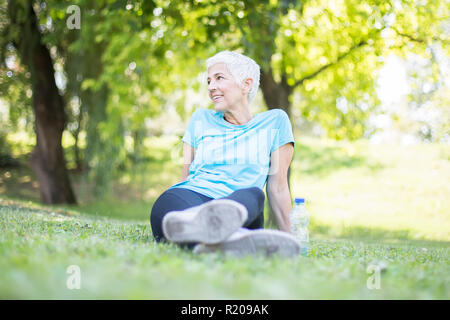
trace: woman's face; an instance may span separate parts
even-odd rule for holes
[[[238,85],[224,63],[218,63],[211,66],[208,70],[208,79],[207,77],[209,96],[214,104],[215,110],[223,112],[236,108],[243,104],[247,96],[243,89]]]

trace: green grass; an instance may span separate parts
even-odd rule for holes
[[[311,217],[311,251],[309,256],[288,259],[253,257],[238,259],[215,254],[198,256],[170,244],[156,244],[153,240],[148,219],[152,203],[162,191],[177,180],[179,164],[170,152],[161,148],[143,172],[126,173],[117,181],[111,195],[101,200],[90,198],[89,184],[79,176],[72,176],[81,205],[77,207],[40,205],[32,173],[25,168],[0,170],[0,298],[77,299],[81,298],[94,299],[318,299],[448,299],[450,292],[449,256],[450,240],[450,186],[450,151],[448,146],[436,145],[399,146],[371,145],[365,141],[350,143],[302,139],[297,142],[292,170],[291,187],[293,196],[305,196]],[[81,269],[81,290],[69,290],[66,286],[69,265],[78,265]],[[381,265],[380,289],[368,289],[367,282],[372,273],[367,272],[370,265]]]
[[[30,208],[15,202],[2,201],[0,208],[1,219],[0,224],[0,298],[76,299],[81,298],[124,299],[184,299],[349,299],[399,299],[447,299],[450,292],[448,268],[449,260],[448,256],[449,246],[436,243],[400,243],[393,244],[336,240],[332,241],[314,240],[310,256],[291,259],[265,259],[261,257],[238,259],[225,257],[219,254],[197,256],[171,244],[154,244],[148,223],[133,223],[104,218],[95,218],[70,212],[59,214],[46,209]],[[381,289],[369,290],[366,285],[369,275],[366,268],[371,264],[385,265],[380,280]],[[69,275],[65,272],[70,265],[78,265],[81,270],[81,290],[70,290],[65,286]]]
[[[390,145],[371,145],[363,141],[355,144],[329,142],[323,149],[323,153],[328,155],[329,164],[324,160],[318,162],[323,164],[315,168],[315,161],[310,152],[300,150],[293,164],[293,194],[301,194],[310,200],[308,206],[315,223],[339,236],[361,237],[373,233],[375,239],[385,234],[382,238],[450,241],[450,203],[447,199],[450,195],[450,162],[448,158],[450,151],[449,146],[433,145],[402,146]],[[309,142],[310,147],[315,142]],[[329,153],[327,149],[335,150]]]

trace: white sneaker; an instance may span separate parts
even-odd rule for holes
[[[222,252],[229,255],[238,256],[261,254],[265,256],[270,256],[277,255],[281,257],[291,257],[299,255],[300,251],[300,245],[296,239],[290,234],[286,232],[275,230],[263,230],[265,229],[251,230],[241,228],[224,241],[215,245],[199,244],[195,246],[194,253],[201,253]]]
[[[233,200],[225,199],[218,199],[209,201],[201,205],[190,208],[180,211],[174,211],[167,213],[163,219],[162,226],[163,232],[167,240],[178,243],[195,242],[199,242],[209,244],[219,243],[227,238],[244,224],[248,215],[247,209],[241,204]]]

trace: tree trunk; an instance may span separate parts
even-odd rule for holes
[[[261,79],[260,81],[262,93],[267,106],[270,109],[279,108],[283,110],[287,113],[290,118],[291,115],[291,104],[289,98],[292,92],[292,88],[287,84],[286,80],[283,76],[280,83],[277,83],[274,79],[271,68],[267,71],[261,71]]]
[[[79,139],[82,125],[83,115],[83,106],[84,105],[80,104],[79,115],[78,113],[77,120],[77,127],[73,135],[75,140],[74,147],[74,156],[76,165],[76,169],[77,171],[81,172],[83,168],[83,159],[82,159],[80,154]]]
[[[67,77],[67,81],[64,99],[66,102],[70,101],[74,98],[77,98],[78,102],[78,113],[73,114],[76,124],[76,128],[70,131],[75,141],[73,151],[74,158],[77,172],[82,172],[84,159],[79,145],[81,131],[82,132],[85,119],[84,105],[81,100],[81,94],[82,70],[84,58],[83,55],[78,52],[72,52],[68,49],[69,45],[66,46],[68,47],[62,46],[58,49],[64,60],[64,66]],[[69,32],[67,42],[70,44],[74,43],[79,38],[79,31]]]
[[[36,145],[31,156],[31,166],[37,177],[40,187],[41,197],[44,202],[49,204],[60,203],[77,203],[71,186],[67,170],[63,149],[61,143],[62,134],[66,123],[63,100],[59,93],[55,83],[54,70],[50,54],[46,46],[41,43],[41,35],[38,27],[37,18],[32,6],[32,1],[28,1],[23,8],[17,1],[8,1],[8,11],[12,26],[18,29],[20,34],[14,42],[22,61],[28,68],[31,74],[33,96],[32,103],[35,119]]]

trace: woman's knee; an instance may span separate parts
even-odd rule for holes
[[[260,188],[256,187],[251,187],[249,188],[241,189],[241,191],[248,193],[249,193],[257,199],[258,203],[264,203],[265,199],[265,195],[264,193]]]
[[[164,217],[168,212],[173,211],[179,211],[184,210],[190,207],[201,204],[209,199],[208,197],[199,195],[192,191],[186,189],[180,188],[173,188],[167,190],[160,195],[153,205],[150,216],[150,221],[155,239],[159,242],[159,239],[164,239],[162,228],[162,222]]]
[[[252,192],[254,192],[258,198],[259,200],[263,202],[265,199],[265,195],[264,193],[260,188],[256,187],[252,187]]]
[[[164,237],[162,229],[162,221],[165,215],[170,211],[170,207],[168,205],[170,202],[168,198],[170,198],[170,190],[167,190],[161,194],[154,203],[151,210],[150,217],[150,223],[152,228],[152,232],[154,237],[157,242],[163,241]]]
[[[151,217],[154,217],[164,214],[164,208],[166,207],[165,205],[167,201],[168,191],[170,190],[167,190],[161,194],[154,203],[151,210]]]
[[[243,193],[251,193],[259,197],[260,198],[265,198],[264,193],[260,188],[256,187],[250,187],[246,188],[240,189],[234,192]]]

